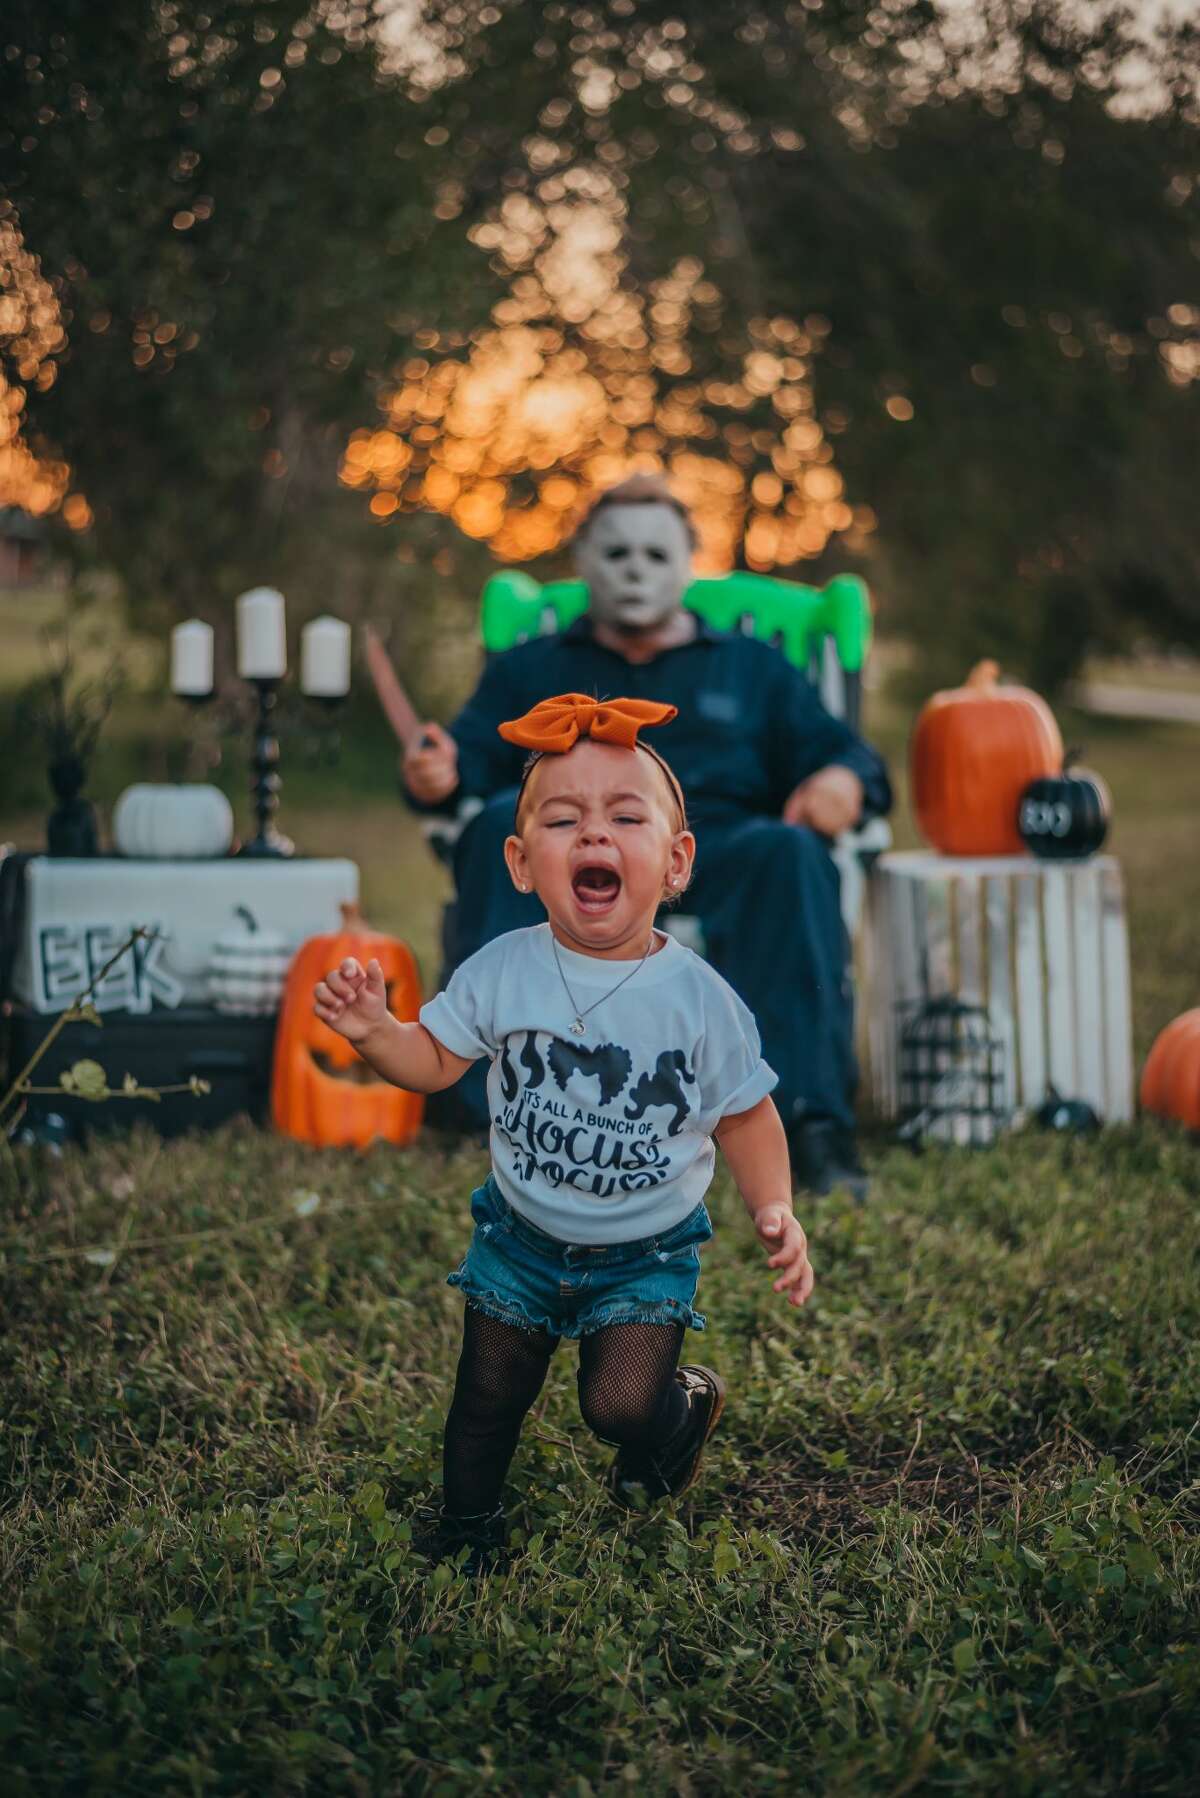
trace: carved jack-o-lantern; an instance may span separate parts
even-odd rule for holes
[[[414,1138],[423,1117],[424,1096],[398,1088],[378,1077],[347,1040],[314,1015],[312,994],[316,983],[347,957],[355,957],[364,967],[373,956],[380,962],[387,987],[389,1010],[402,1022],[415,1020],[421,1001],[419,977],[412,954],[403,942],[368,929],[355,907],[343,905],[343,930],[309,939],[298,950],[288,974],[277,1028],[272,1086],[272,1115],[278,1131],[314,1145],[365,1147],[378,1138],[402,1145]]]

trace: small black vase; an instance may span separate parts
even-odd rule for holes
[[[94,857],[99,853],[97,821],[92,803],[80,795],[87,775],[84,765],[77,756],[67,755],[56,759],[49,766],[49,782],[59,803],[47,821],[47,846],[50,857]]]

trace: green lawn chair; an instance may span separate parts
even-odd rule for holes
[[[871,610],[867,586],[857,575],[837,575],[822,589],[742,571],[723,576],[697,578],[686,591],[682,601],[716,629],[744,632],[773,645],[818,685],[825,708],[857,729],[861,718],[863,671],[871,639]],[[586,583],[576,580],[540,584],[524,571],[504,568],[489,578],[481,595],[481,633],[487,654],[499,653],[535,637],[564,629],[587,609]],[[839,837],[832,853],[840,871],[842,914],[852,938],[860,920],[866,870],[892,842],[887,820],[876,819]],[[432,820],[424,828],[439,855],[449,860],[454,838],[480,803],[468,801],[458,821]],[[699,919],[674,910],[664,926],[693,949],[705,951]]]
[[[861,678],[871,639],[871,612],[867,586],[857,575],[836,575],[823,589],[746,572],[722,576],[697,578],[685,592],[682,603],[718,630],[743,632],[775,646],[819,685],[826,708],[858,729],[861,712]],[[486,652],[495,654],[537,636],[563,630],[587,609],[587,589],[582,580],[561,581],[540,585],[522,570],[504,569],[490,577],[481,593],[481,629]]]

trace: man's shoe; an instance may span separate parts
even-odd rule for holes
[[[688,1398],[689,1416],[676,1442],[658,1455],[638,1456],[620,1450],[611,1465],[607,1481],[611,1495],[628,1509],[640,1509],[656,1499],[682,1496],[697,1480],[704,1449],[716,1426],[725,1405],[726,1391],[724,1380],[714,1371],[701,1365],[685,1365],[676,1370],[675,1378]]]
[[[860,1203],[867,1198],[870,1182],[858,1158],[853,1131],[830,1118],[812,1117],[795,1122],[787,1133],[793,1183],[796,1188],[823,1195],[844,1188]]]

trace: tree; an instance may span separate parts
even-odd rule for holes
[[[96,547],[141,597],[167,593],[192,608],[253,578],[285,579],[312,598],[395,540],[406,557],[465,540],[510,558],[555,552],[578,500],[633,461],[662,461],[694,500],[713,555],[815,577],[861,561],[891,621],[920,640],[923,681],[953,677],[983,648],[1054,688],[1092,645],[1123,642],[1138,627],[1200,642],[1190,470],[1200,329],[1194,28],[1166,25],[1142,56],[1158,92],[1138,106],[1130,102],[1131,14],[1010,0],[944,15],[931,0],[701,0],[474,6],[443,0],[408,9],[403,55],[379,48],[388,7],[273,0],[120,0],[104,10],[66,0],[51,13],[26,3],[17,54],[0,66],[6,192],[57,294],[68,339],[59,381],[29,395],[29,418],[94,507]]]
[[[0,74],[3,192],[57,297],[66,336],[57,352],[59,379],[28,396],[31,426],[70,470],[94,517],[93,553],[118,571],[136,607],[211,612],[252,580],[277,579],[313,605],[343,581],[349,540],[365,537],[335,482],[341,438],[421,319],[440,313],[463,258],[440,197],[436,152],[426,144],[453,95],[454,45],[432,37],[448,78],[432,97],[415,88],[411,70],[385,71],[363,7],[315,7],[303,0],[119,0],[102,8],[77,0],[46,9],[34,0],[17,8]]]
[[[879,517],[880,584],[921,646],[922,680],[956,676],[979,652],[994,648],[1050,690],[1061,686],[1091,646],[1126,643],[1151,609],[1158,628],[1200,643],[1200,611],[1194,583],[1195,525],[1184,482],[1197,423],[1197,146],[1195,112],[1180,39],[1164,41],[1158,107],[1132,117],[1119,103],[1131,52],[1127,18],[1115,13],[1087,23],[1073,8],[1000,6],[970,69],[962,50],[936,67],[928,37],[921,72],[876,67],[844,119],[854,156],[818,155],[825,182],[806,178],[802,153],[777,154],[770,180],[744,164],[732,171],[733,191],[766,296],[780,301],[801,286],[832,322],[819,388],[851,494],[867,498]],[[741,32],[742,54],[719,59],[721,94],[769,129],[793,110],[801,42],[769,31],[751,44]],[[711,37],[734,22],[719,8],[703,12]]]
[[[710,279],[725,293],[727,318],[788,312],[825,334],[815,373],[818,420],[833,442],[851,505],[868,505],[879,521],[872,575],[893,620],[920,641],[923,681],[953,676],[981,650],[996,649],[1049,688],[1058,687],[1092,645],[1124,642],[1150,616],[1157,628],[1200,644],[1194,512],[1188,498],[1199,355],[1195,29],[1176,26],[1137,53],[1158,91],[1137,107],[1127,91],[1134,63],[1133,15],[1012,1],[981,9],[978,36],[955,40],[936,8],[920,3],[764,7],[706,4],[639,8],[620,50],[594,49],[597,62],[659,61],[657,155],[630,161],[629,230],[644,281],[687,237],[707,244]],[[834,536],[816,566],[830,566],[842,540]]]

